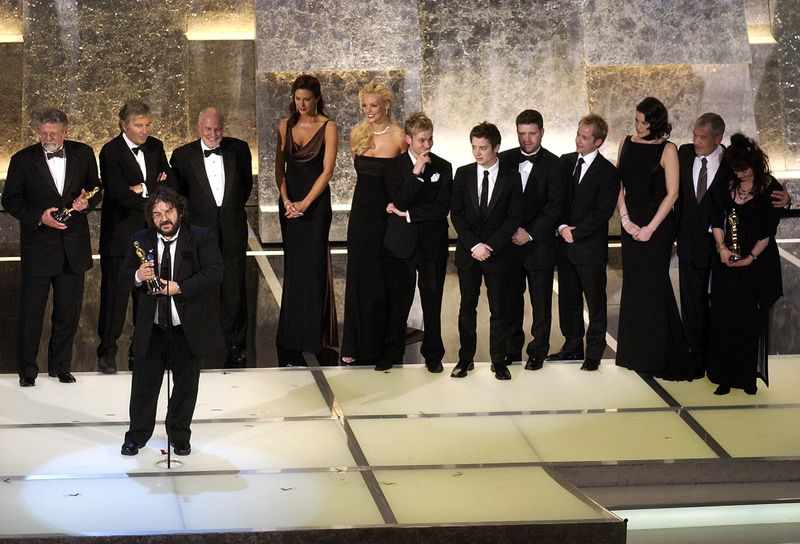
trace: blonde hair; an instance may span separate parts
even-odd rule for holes
[[[353,130],[352,139],[352,150],[353,154],[358,155],[362,154],[373,146],[373,129],[365,117]],[[366,94],[379,94],[384,102],[389,104],[389,108],[387,108],[387,119],[390,124],[393,122],[391,107],[394,103],[395,99],[395,95],[389,88],[382,84],[371,81],[364,86],[358,93],[360,104]]]

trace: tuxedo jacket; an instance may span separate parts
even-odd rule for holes
[[[176,245],[171,250],[173,262],[173,278],[180,287],[181,293],[174,296],[174,301],[188,345],[195,357],[202,357],[210,350],[224,347],[224,341],[219,320],[209,317],[219,315],[219,293],[223,270],[222,261],[216,236],[211,230],[182,223]],[[155,229],[149,228],[137,231],[127,245],[129,249],[125,258],[124,281],[133,288],[138,301],[133,349],[135,357],[142,358],[146,355],[155,318],[158,298],[165,295],[148,295],[144,283],[136,287],[135,274],[141,263],[133,248],[134,240],[146,251],[152,250],[157,256],[157,238]]]
[[[523,209],[521,226],[530,234],[532,241],[522,246],[514,246],[514,250],[520,252],[523,265],[527,270],[532,270],[552,268],[556,261],[556,231],[562,210],[564,197],[564,185],[559,174],[559,160],[556,155],[542,147],[537,154],[537,159],[529,176],[523,195]],[[500,161],[510,168],[518,171],[522,156],[519,147],[502,152],[499,156]]]
[[[384,169],[383,174],[390,200],[399,210],[409,212],[411,221],[394,214],[388,214],[387,228],[384,239],[384,251],[397,259],[409,259],[417,252],[421,260],[446,260],[448,256],[448,226],[447,217],[449,212],[452,180],[452,167],[449,162],[432,153],[428,154],[431,160],[419,177],[413,174],[413,164],[407,151],[394,158]]]
[[[684,144],[679,148],[680,182],[679,198],[676,207],[678,222],[677,245],[677,253],[680,260],[684,263],[689,263],[698,268],[709,268],[713,258],[717,258],[713,236],[709,230],[711,223],[711,215],[713,204],[713,198],[711,188],[720,185],[727,185],[733,173],[722,161],[713,179],[709,184],[706,192],[700,202],[697,202],[692,171],[696,154],[693,144]]]
[[[473,163],[457,169],[453,182],[451,200],[451,220],[458,235],[455,257],[455,265],[461,268],[479,266],[485,270],[507,266],[512,255],[511,246],[511,237],[521,223],[522,213],[522,193],[519,172],[501,163],[492,195],[488,203],[488,213],[485,219],[481,219],[479,207],[477,164]],[[486,243],[494,250],[487,261],[480,262],[472,258],[471,250],[477,243]]]
[[[166,158],[162,142],[154,137],[148,137],[140,152],[144,152],[147,175],[147,180],[143,179],[141,169],[121,133],[102,147],[99,157],[100,161],[100,175],[105,191],[101,217],[100,242],[99,248],[101,256],[113,256],[122,257],[127,254],[133,233],[146,227],[144,211],[147,199],[132,191],[131,186],[145,183],[149,195],[159,186],[165,184],[175,189],[174,176]],[[166,173],[167,179],[163,182],[157,182],[160,172]]]
[[[85,272],[92,267],[90,237],[87,214],[102,198],[99,193],[90,199],[88,208],[82,213],[74,213],[66,223],[67,230],[59,230],[40,224],[42,212],[49,208],[71,208],[73,200],[80,195],[82,189],[87,192],[99,185],[96,160],[92,148],[80,142],[65,140],[63,146],[66,164],[63,194],[59,194],[47,164],[44,148],[38,143],[21,150],[12,156],[2,197],[3,208],[20,221],[20,244],[22,273],[29,276],[55,276],[63,270],[65,258],[75,273]]]
[[[223,162],[225,181],[222,205],[217,206],[206,172],[203,153],[200,139],[175,149],[171,157],[171,163],[176,179],[178,191],[188,199],[189,214],[192,224],[208,228],[219,234],[221,246],[239,252],[245,252],[247,240],[247,218],[245,206],[253,188],[253,180],[251,152],[247,143],[235,138],[223,137],[220,143],[220,152]]]
[[[617,170],[602,154],[598,154],[586,171],[580,183],[576,185],[573,178],[573,174],[579,154],[574,152],[562,156],[560,160],[561,178],[565,186],[565,199],[558,225],[566,224],[575,227],[572,233],[574,242],[570,245],[561,238],[559,242],[561,250],[570,263],[577,265],[606,265],[608,260],[608,223],[614,211],[620,188],[620,180]]]

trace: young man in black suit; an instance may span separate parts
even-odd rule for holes
[[[165,368],[170,368],[174,377],[174,388],[168,404],[167,432],[176,455],[188,455],[191,451],[190,426],[197,397],[200,372],[199,359],[212,349],[220,348],[224,343],[219,321],[211,317],[219,314],[219,287],[222,280],[222,260],[215,234],[212,230],[187,224],[187,200],[169,188],[159,188],[148,198],[147,215],[152,226],[134,233],[133,239],[145,251],[152,250],[155,260],[140,261],[131,243],[125,260],[122,279],[134,289],[139,304],[135,322],[134,361],[130,405],[130,426],[121,449],[123,455],[136,455],[151,437],[154,430],[157,404]],[[148,294],[146,283],[157,276],[164,289],[156,294]]]
[[[409,147],[407,152],[396,157],[384,170],[384,177],[391,202],[386,209],[389,214],[384,240],[385,264],[390,311],[383,357],[376,366],[376,370],[385,370],[402,361],[405,348],[405,324],[413,301],[415,285],[418,279],[425,331],[421,349],[428,370],[434,374],[443,371],[442,360],[445,352],[441,334],[441,309],[448,253],[448,221],[452,176],[452,165],[430,151],[433,145],[433,123],[424,113],[418,112],[408,116],[405,123],[405,140]]]
[[[172,173],[166,158],[162,142],[150,135],[152,118],[149,107],[142,100],[132,99],[125,103],[119,113],[120,134],[102,147],[100,154],[100,174],[105,192],[101,215],[100,242],[99,246],[101,259],[101,290],[98,326],[99,343],[97,348],[98,368],[100,372],[112,374],[117,371],[116,357],[118,340],[124,325],[131,290],[129,285],[119,280],[120,268],[129,249],[133,233],[146,226],[144,211],[147,196],[161,185],[174,183]],[[134,316],[137,308],[134,300]],[[129,363],[132,354],[129,349]]]
[[[19,382],[22,387],[34,386],[38,373],[37,358],[45,309],[51,286],[53,291],[52,328],[48,351],[48,374],[63,383],[76,382],[70,370],[74,337],[78,329],[84,288],[84,273],[92,267],[89,227],[86,213],[100,201],[100,194],[87,201],[85,194],[99,185],[96,162],[92,148],[80,142],[66,140],[69,119],[61,110],[47,109],[38,114],[39,142],[12,155],[2,198],[2,206],[20,222],[21,286],[17,347]],[[52,214],[64,208],[73,208],[75,213],[63,223],[56,220]]]
[[[560,160],[561,177],[565,186],[565,199],[558,230],[560,237],[557,262],[559,285],[559,324],[565,341],[560,351],[549,356],[548,360],[584,360],[584,330],[586,338],[585,358],[581,370],[597,371],[606,345],[605,337],[607,326],[606,267],[608,259],[608,223],[613,213],[620,187],[620,181],[616,168],[598,152],[608,133],[608,125],[602,117],[591,113],[580,120],[576,136],[576,152],[563,155]],[[585,296],[589,317],[589,329],[584,329],[583,302]]]
[[[193,224],[211,229],[217,234],[223,261],[223,281],[222,285],[221,322],[227,349],[226,368],[241,368],[246,366],[246,354],[247,310],[245,274],[248,226],[245,206],[252,190],[253,180],[251,152],[247,143],[240,139],[224,137],[224,117],[216,108],[209,107],[202,110],[198,116],[197,131],[199,139],[176,149],[171,156],[171,165],[177,180],[178,192],[186,197],[191,211]]]
[[[709,190],[713,184],[728,183],[734,174],[723,160],[725,147],[721,144],[725,129],[724,120],[716,113],[709,112],[701,115],[693,122],[693,143],[681,145],[678,152],[680,167],[680,193],[676,208],[678,212],[677,252],[679,263],[679,282],[682,322],[694,363],[696,377],[703,377],[707,366],[705,359],[709,305],[709,280],[713,259],[717,258],[714,240],[710,229],[711,220],[712,196]],[[789,207],[790,201],[788,193],[785,188],[772,194],[773,204],[776,208]]]
[[[507,380],[512,378],[505,359],[509,332],[508,309],[510,302],[508,283],[513,264],[511,237],[522,222],[522,188],[518,171],[500,163],[497,157],[501,140],[500,132],[494,124],[484,122],[471,129],[470,138],[475,162],[459,168],[454,177],[451,201],[451,219],[458,236],[455,258],[458,274],[461,299],[458,321],[460,343],[459,360],[451,373],[451,377],[462,378],[474,367],[473,360],[476,349],[476,311],[482,280],[486,283],[490,312],[490,356],[496,379]]]
[[[541,146],[544,131],[542,115],[538,111],[529,109],[520,113],[516,119],[517,136],[520,146],[500,153],[499,160],[510,167],[518,170],[521,178],[523,197],[523,215],[521,224],[512,236],[515,272],[510,276],[517,291],[510,309],[510,329],[507,356],[508,363],[521,359],[521,354],[525,339],[523,328],[524,310],[524,297],[527,281],[532,309],[532,339],[526,350],[527,355],[526,370],[540,370],[548,353],[551,326],[553,282],[556,259],[556,229],[563,205],[564,189],[559,174],[559,158]]]

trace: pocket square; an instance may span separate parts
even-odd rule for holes
[[[439,180],[440,176],[441,175],[437,172],[435,173],[433,173],[430,179],[431,182],[436,182]]]

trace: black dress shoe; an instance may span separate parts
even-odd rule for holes
[[[228,351],[228,352],[225,364],[225,368],[247,368],[246,353],[237,346],[232,346]]]
[[[174,441],[173,444],[173,450],[176,455],[183,456],[188,456],[191,452],[191,444],[187,441]]]
[[[503,364],[492,364],[491,369],[494,373],[496,379],[501,380],[511,380],[511,374],[507,366]]]
[[[440,373],[444,370],[441,361],[426,361],[426,367],[429,372],[434,373]]]
[[[514,362],[522,360],[522,356],[519,354],[508,354],[504,359],[504,364],[509,366],[513,364]]]
[[[581,366],[581,370],[590,371],[594,371],[598,370],[600,363],[600,359],[589,359],[587,358]]]
[[[117,369],[116,362],[114,359],[103,356],[98,358],[98,372],[105,374],[117,374]]]
[[[35,382],[36,378],[34,377],[29,377],[25,376],[27,377],[20,377],[19,380],[19,385],[22,387],[31,387],[35,386]]]
[[[389,370],[394,366],[393,363],[392,363],[387,360],[382,359],[378,361],[378,362],[375,366],[375,370],[378,371],[385,371]]]
[[[50,377],[57,377],[60,383],[76,383],[76,378],[69,372],[66,372],[58,374],[49,374]]]
[[[724,385],[719,385],[714,392],[715,395],[726,395],[730,393],[730,386]]]
[[[744,392],[749,395],[753,395],[757,394],[757,385],[753,385],[744,388]]]
[[[546,358],[546,360],[551,361],[575,361],[584,359],[584,354],[577,352],[572,352],[560,351],[555,353],[549,354]]]
[[[544,359],[539,357],[529,357],[524,368],[526,370],[533,371],[538,370],[543,368]]]
[[[121,448],[121,454],[127,456],[134,456],[138,454],[140,448],[145,446],[143,444],[141,445],[137,444],[134,440],[126,440],[123,444]]]
[[[466,377],[469,371],[474,369],[474,363],[471,361],[458,361],[451,373],[451,377],[457,378],[461,378]]]

